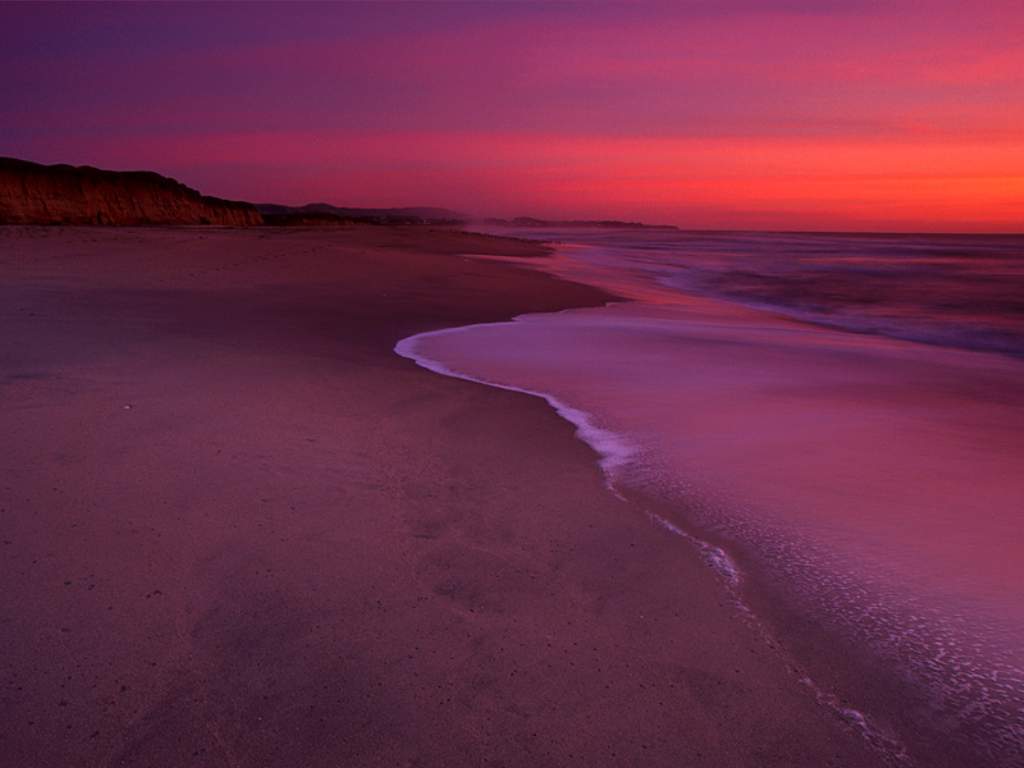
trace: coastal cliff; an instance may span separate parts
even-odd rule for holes
[[[243,226],[263,224],[263,217],[252,204],[205,196],[173,179],[151,172],[119,172],[96,169],[88,166],[44,165],[16,159],[0,157],[0,224],[89,224],[112,225],[201,224]]]

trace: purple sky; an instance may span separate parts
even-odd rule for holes
[[[445,205],[482,214],[623,217],[708,227],[1021,230],[1024,212],[1024,6],[1022,2],[681,2],[657,5],[488,3],[0,5],[0,59],[5,75],[0,111],[0,153],[32,160],[158,170],[211,194],[290,204],[319,200],[352,205]]]

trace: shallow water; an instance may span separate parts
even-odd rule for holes
[[[602,285],[632,300],[603,308],[562,312],[414,337],[401,349],[439,370],[547,396],[606,455],[605,468],[616,488],[635,488],[680,510],[673,523],[725,544],[750,573],[778,588],[792,609],[898,670],[908,683],[928,690],[928,707],[917,715],[998,765],[1024,764],[1024,534],[1024,361],[1020,360],[1019,308],[1007,291],[1020,276],[1009,238],[701,235],[598,231],[536,234],[570,243],[549,266],[562,275]],[[886,720],[871,701],[854,702],[872,718]],[[901,714],[889,728],[907,727]]]

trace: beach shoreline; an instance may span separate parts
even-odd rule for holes
[[[540,399],[574,428],[576,437],[595,452],[595,460],[604,474],[606,487],[612,495],[647,515],[654,524],[677,536],[713,570],[739,613],[770,648],[777,652],[777,662],[788,668],[793,678],[806,687],[815,701],[860,735],[885,765],[917,765],[891,727],[899,708],[895,703],[893,681],[877,673],[877,659],[864,649],[857,649],[837,631],[827,632],[808,623],[809,613],[798,610],[791,604],[791,597],[776,575],[752,557],[748,546],[701,525],[687,510],[693,500],[684,496],[655,495],[629,475],[642,450],[626,436],[596,425],[594,415],[574,407],[551,393],[485,379],[451,368],[417,349],[420,342],[496,325],[505,325],[529,318],[524,314],[509,321],[447,328],[419,333],[400,340],[394,352],[436,374]],[[868,700],[885,715],[880,721],[856,707],[848,698],[836,694],[833,689],[859,693],[868,688],[874,695]],[[831,652],[823,653],[823,649],[844,647],[844,661],[838,664]],[[928,698],[918,691],[917,707],[925,706]],[[957,754],[951,759],[958,762],[965,756]],[[817,680],[828,680],[824,688]]]
[[[791,395],[800,381],[801,405],[811,416],[791,421],[807,430],[807,419],[838,428],[837,442],[850,448],[839,463],[818,462],[814,475],[788,472],[788,479],[846,488],[854,476],[870,498],[895,493],[884,476],[901,471],[930,478],[934,462],[963,473],[950,454],[970,468],[979,461],[960,446],[997,451],[1013,418],[1011,388],[1020,363],[998,355],[832,331],[717,299],[683,294],[676,301],[656,292],[645,306],[643,285],[624,284],[638,302],[543,315],[523,315],[511,321],[419,335],[421,364],[438,372],[542,397],[570,421],[584,426],[582,437],[602,453],[599,442],[629,444],[634,454],[615,461],[625,471],[609,482],[617,493],[691,541],[729,579],[743,580],[736,594],[772,644],[781,644],[786,662],[821,703],[862,730],[868,740],[899,763],[938,765],[1001,765],[1018,753],[1012,669],[997,656],[963,656],[972,634],[950,635],[948,625],[920,623],[921,604],[893,602],[897,594],[863,606],[841,592],[812,595],[794,590],[793,574],[823,555],[796,552],[796,541],[760,541],[750,533],[751,522],[729,521],[700,507],[742,508],[758,496],[727,497],[741,473],[751,471],[750,458],[725,461],[729,471],[700,486],[700,447],[721,451],[721,437],[738,428],[759,460],[784,471],[778,460],[807,462],[808,446],[789,436],[789,451],[777,451],[771,465],[771,436],[787,434],[757,412],[799,415]],[[653,464],[659,448],[648,439],[655,435],[693,445],[697,454],[681,463]],[[614,292],[617,276],[562,260],[556,272]],[[979,475],[986,494],[1013,493],[1012,477],[1000,484],[998,462]],[[849,574],[873,571],[848,560],[838,587],[869,595]],[[836,415],[859,413],[850,424],[873,435],[875,455],[868,460],[864,440]],[[945,491],[934,480],[917,494],[937,501]],[[686,392],[682,400],[669,397],[653,383],[660,380]],[[915,464],[899,448],[934,453]],[[670,426],[662,433],[642,432],[661,417]],[[831,522],[824,516],[804,521],[811,528]],[[806,442],[816,445],[826,436],[809,431]],[[866,478],[851,469],[863,465],[872,469]],[[731,396],[714,396],[726,380]],[[644,416],[644,401],[662,404]],[[841,610],[826,599],[840,596]],[[678,361],[660,368],[651,361]],[[665,483],[674,476],[682,490]],[[915,624],[901,623],[900,610]],[[525,349],[512,355],[494,350]],[[725,364],[728,376],[714,375]],[[738,571],[727,561],[738,557]],[[759,376],[771,385],[758,387]]]
[[[0,701],[5,720],[0,746],[15,764],[162,765],[200,760],[204,765],[569,764],[873,766],[879,761],[855,732],[815,702],[744,621],[700,555],[608,491],[594,454],[544,402],[432,374],[393,353],[396,342],[417,332],[605,303],[607,293],[540,273],[462,254],[544,256],[543,246],[443,230],[375,227],[285,231],[177,228],[25,228],[0,229],[2,452],[4,668]]]

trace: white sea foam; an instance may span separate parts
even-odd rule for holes
[[[593,449],[599,455],[599,464],[604,472],[607,486],[617,497],[622,498],[620,493],[613,486],[612,479],[616,471],[627,464],[637,451],[636,446],[622,436],[596,425],[592,415],[582,410],[570,406],[551,394],[503,383],[486,380],[452,369],[440,362],[417,352],[416,347],[424,339],[437,336],[458,334],[485,326],[493,327],[502,323],[470,325],[424,332],[400,340],[393,349],[396,353],[435,373],[540,398],[549,404],[561,417],[575,426],[577,437]]]
[[[652,512],[647,513],[655,523],[676,535],[686,539],[698,549],[705,560],[710,566],[720,573],[733,588],[738,587],[741,581],[741,571],[732,558],[721,548],[692,535],[662,516]],[[749,612],[744,603],[743,607],[745,611]]]
[[[401,339],[394,347],[396,354],[411,360],[421,367],[439,374],[543,399],[564,419],[576,427],[576,436],[593,449],[598,456],[598,463],[603,473],[606,487],[618,500],[628,501],[616,485],[619,472],[640,454],[638,446],[626,437],[597,425],[592,414],[569,405],[555,396],[545,392],[488,380],[458,371],[417,351],[417,346],[426,338],[464,333],[480,327],[493,327],[504,323],[488,323],[448,328],[425,332]],[[705,541],[687,532],[661,515],[648,511],[648,515],[653,522],[675,535],[685,539],[699,551],[706,562],[734,589],[741,583],[741,571],[734,561],[722,548]],[[741,606],[745,612],[750,612],[745,606]],[[510,321],[516,322],[521,316]]]

